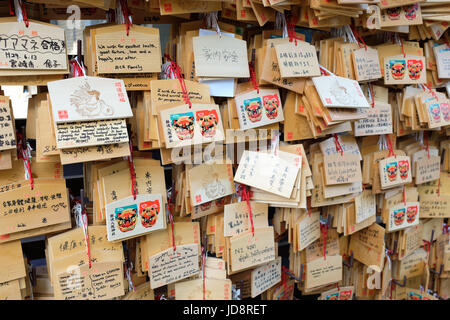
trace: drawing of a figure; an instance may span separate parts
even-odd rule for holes
[[[76,90],[71,94],[70,100],[70,104],[75,107],[77,112],[84,117],[90,118],[101,115],[106,116],[110,116],[114,114],[113,108],[107,104],[104,100],[100,98],[101,93],[97,90],[93,90],[88,82],[85,82]]]
[[[207,182],[202,183],[203,186],[205,191],[206,196],[211,199],[212,198],[217,198],[225,194],[225,188],[218,178],[218,174],[216,173],[217,174],[213,174],[213,179],[214,181],[209,183]]]
[[[335,84],[331,86],[330,91],[331,95],[333,95],[338,102],[343,105],[350,105],[354,104],[354,99],[344,86],[340,85],[338,81],[335,78]]]

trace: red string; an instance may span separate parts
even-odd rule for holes
[[[14,15],[13,4],[13,0],[9,0],[8,2],[9,6],[10,15]]]
[[[326,76],[330,75],[330,73],[326,71],[323,67],[319,66],[321,73],[321,75],[325,75]]]
[[[251,62],[249,62],[250,78],[251,81],[255,90],[257,90],[258,95],[259,93],[259,88],[258,84],[256,80],[255,69],[254,71],[253,63]]]
[[[391,281],[390,290],[390,300],[392,300],[392,294],[394,287],[395,289],[395,283],[391,280],[393,279],[391,279],[390,283]]]
[[[205,287],[206,287],[205,282],[205,274],[206,254],[206,250],[204,246],[202,246],[202,257],[203,281],[203,300],[207,300],[205,298],[206,294],[204,293],[206,292]]]
[[[297,45],[297,40],[303,41],[302,40],[301,38],[296,36],[295,31],[295,23],[297,22],[298,18],[291,15],[287,20],[287,29],[289,40],[291,43],[294,39],[295,41],[295,45]]]
[[[341,145],[338,139],[338,135],[337,134],[333,134],[334,138],[334,140],[336,147],[336,152],[340,152],[342,157],[343,154],[343,150]]]
[[[338,288],[338,293],[340,290],[340,288],[338,282],[336,282],[336,285],[335,283],[337,290]]]
[[[426,131],[424,131],[424,142],[428,156],[428,159],[430,159],[429,143],[428,138],[428,132]]]
[[[73,72],[73,77],[78,77],[83,75],[83,71],[78,63],[75,59],[73,59],[69,62],[71,66],[72,64]]]
[[[171,62],[167,71],[169,75],[173,73],[175,79],[179,79],[180,85],[185,103],[189,105],[189,109],[190,108],[192,107],[192,103],[190,101],[187,89],[183,75],[180,67],[176,62],[172,61]]]
[[[254,227],[252,211],[250,201],[250,194],[246,185],[240,184],[238,188],[238,193],[241,198],[242,201],[246,201],[248,208],[249,216],[251,227],[251,229],[253,237],[254,237]]]
[[[402,196],[402,200],[405,206],[406,206],[406,198],[405,191],[405,187],[403,184]]]
[[[437,192],[439,198],[440,196],[440,188],[441,182],[440,184],[440,179],[439,177],[438,184],[438,189]]]
[[[439,100],[437,95],[436,94],[431,88],[429,85],[425,84],[423,84],[429,91],[433,96],[436,100]],[[424,90],[425,92],[425,89]]]
[[[401,46],[401,49],[404,56],[406,59],[406,54],[404,50],[404,47],[402,38],[399,37]]]
[[[326,224],[321,223],[320,228],[323,235],[323,250],[324,260],[326,260],[326,248],[327,240],[328,228],[328,224],[324,223]]]
[[[24,148],[24,143],[22,134],[21,133],[17,133],[18,145],[17,143],[18,151],[18,158],[23,160],[27,170],[29,177],[31,189],[32,191],[34,188],[34,180],[32,176],[30,156],[27,145]]]
[[[396,157],[396,155],[395,155],[391,141],[389,137],[389,135],[385,135],[385,136],[387,143],[389,151],[389,157],[393,155],[394,156]]]
[[[19,0],[18,2],[21,8],[22,13],[24,22],[26,27],[28,28],[29,24],[29,22],[27,16],[25,3],[22,2],[22,0]]]
[[[428,240],[423,240],[424,244],[425,248],[426,246],[427,255],[427,259],[428,261],[429,253],[431,248],[432,242]]]
[[[370,91],[371,99],[371,103],[373,109],[374,107],[375,102],[374,97],[373,88],[371,83],[368,84],[368,86]]]
[[[90,245],[88,227],[88,219],[87,212],[86,208],[82,208],[82,214],[83,226],[85,237],[87,252],[89,263],[89,268],[93,267],[92,266],[90,250]]]
[[[355,36],[356,33],[356,37],[359,47],[362,48],[362,47],[360,43],[361,42],[362,42],[366,51],[367,51],[367,47],[364,41],[355,27],[352,27],[352,31]]]
[[[131,183],[131,189],[134,200],[136,200],[137,194],[137,189],[136,176],[134,164],[132,153],[133,151],[131,138],[129,143],[130,147],[130,156],[128,156],[129,169],[130,173]]]
[[[287,275],[288,269],[284,266],[282,266],[282,283],[285,291],[287,288]]]
[[[121,7],[125,22],[126,26],[127,37],[129,35],[129,31],[131,24],[132,26],[131,16],[132,14],[129,9],[127,4],[127,0],[120,0]]]
[[[173,202],[174,197],[177,192],[173,189],[172,188],[171,196],[169,200],[169,206],[168,204],[169,214],[169,219],[171,223],[172,239],[172,244],[174,252],[176,251],[175,237],[174,234],[174,217],[173,213],[175,205]]]
[[[310,218],[311,216],[311,197],[307,197],[307,202],[308,214]]]

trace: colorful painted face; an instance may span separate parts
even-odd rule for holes
[[[439,104],[433,104],[429,106],[429,112],[435,122],[439,122],[441,118],[441,115],[440,108]]]
[[[118,208],[116,208],[115,212],[116,216],[116,220],[119,228],[121,232],[126,232],[130,231],[134,229],[136,225],[137,215],[137,207],[136,205],[133,205],[124,207]]]
[[[196,112],[196,119],[198,123],[199,121],[202,136],[209,138],[214,137],[216,133],[218,122],[218,116],[216,111],[214,110],[209,111],[207,110],[203,110],[205,111],[200,111]]]
[[[192,139],[192,138],[194,134],[194,117],[192,112],[187,112],[189,113],[185,113],[170,115],[171,123],[176,133],[178,138],[181,140],[187,140]]]
[[[412,292],[408,292],[410,293],[408,294],[410,299],[415,300],[421,300],[422,298],[422,296],[418,294]]]
[[[339,293],[332,293],[334,294],[330,294],[325,297],[325,300],[338,300],[339,296]]]
[[[417,214],[418,210],[417,206],[410,206],[412,207],[407,207],[406,214],[406,218],[408,223],[413,223],[415,221]]]
[[[210,209],[212,204],[212,201],[211,201],[204,203],[200,205],[201,210],[204,211]]]
[[[404,160],[398,162],[399,171],[401,179],[404,180],[408,178],[409,162],[410,161]]]
[[[155,201],[150,201],[144,202],[140,204],[140,213],[141,221],[142,225],[146,228],[152,227],[156,223],[160,209],[160,204],[158,200],[153,200]]]
[[[414,5],[406,6],[404,7],[405,13],[405,18],[409,20],[412,20],[416,18],[416,14],[418,9],[418,4],[412,4]]]
[[[442,115],[445,121],[450,121],[450,107],[448,103],[441,103],[440,106],[440,110],[441,108]]]
[[[280,104],[278,95],[274,94],[276,95],[268,95],[263,97],[263,101],[266,114],[269,119],[275,119],[278,115],[278,108]]]
[[[390,60],[389,64],[392,77],[396,80],[400,80],[404,78],[406,65],[405,60]]]
[[[400,18],[401,11],[401,7],[397,7],[395,8],[391,8],[387,9],[387,14],[389,19],[392,20],[399,20]]]
[[[224,205],[225,203],[225,198],[220,198],[216,200],[215,201],[215,205],[218,207],[220,207]]]
[[[351,289],[346,291],[341,291],[340,294],[339,300],[347,300],[351,299],[352,293]]]
[[[386,169],[388,176],[389,181],[395,181],[395,180],[397,176],[397,164],[396,162],[393,162],[386,164]]]
[[[408,74],[410,79],[415,80],[419,79],[421,75],[421,73],[423,69],[423,64],[421,60],[408,60],[407,64],[408,70]]]
[[[405,208],[400,208],[402,209],[395,210],[394,213],[394,224],[397,226],[401,225],[403,223],[405,216]]]
[[[244,104],[248,117],[251,122],[256,122],[260,121],[262,117],[262,113],[261,98],[257,97],[258,98],[255,98],[244,100]]]

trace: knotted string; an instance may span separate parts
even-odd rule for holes
[[[29,20],[28,22],[26,7],[22,0],[14,0],[15,8],[15,10],[18,22],[24,22],[26,27],[28,28],[29,26]]]
[[[182,91],[183,97],[185,104],[188,104],[190,109],[192,107],[192,103],[190,101],[189,96],[185,82],[182,72],[181,68],[176,62],[172,61],[170,61],[170,63],[167,68],[166,73],[169,77],[170,78],[172,77],[179,80],[181,89]]]
[[[428,158],[429,160],[430,158],[429,144],[428,131],[425,131],[423,132],[424,144],[427,152]]]
[[[130,150],[130,154],[128,157],[129,170],[130,174],[131,182],[131,189],[134,200],[136,200],[137,194],[138,193],[137,188],[136,175],[134,163],[132,154],[133,152],[132,142],[130,138],[129,144]]]
[[[388,135],[385,135],[385,137],[389,151],[389,158],[390,156],[394,156],[396,157],[395,153],[393,149],[392,143]]]
[[[372,108],[374,108],[375,101],[374,98],[372,83],[369,82],[368,84],[369,92],[368,90],[371,101]]]
[[[320,229],[322,233],[323,237],[323,250],[324,260],[326,260],[326,246],[327,242],[328,228],[328,223],[323,223],[321,220],[320,225]]]
[[[247,186],[242,184],[240,184],[238,188],[238,193],[241,198],[241,201],[246,201],[248,209],[248,213],[251,226],[251,229],[253,237],[254,237],[254,226],[253,219],[252,210],[250,202],[250,193]]]
[[[259,87],[256,79],[255,68],[255,49],[253,49],[252,52],[252,59],[249,63],[250,79],[252,83],[254,88],[257,92],[259,95]]]
[[[18,157],[19,159],[23,159],[24,163],[25,179],[30,181],[31,190],[35,189],[34,188],[34,180],[32,176],[31,165],[31,158],[32,160],[31,151],[31,147],[28,142],[25,142],[26,146],[24,149],[24,143],[22,134],[17,132],[18,144],[17,143],[18,151]]]
[[[8,0],[9,8],[9,12],[11,16],[14,15],[13,4],[13,0]]]
[[[354,36],[356,33],[356,39],[358,44],[361,49],[362,47],[361,43],[362,43],[366,51],[367,51],[367,47],[364,41],[355,27],[352,26],[351,28]]]
[[[343,155],[343,150],[341,145],[338,139],[338,135],[336,133],[334,134],[333,134],[335,146],[336,146],[336,152],[340,152],[342,157]]]
[[[296,36],[295,31],[295,25],[298,19],[299,18],[292,16],[294,15],[290,15],[287,20],[287,29],[289,40],[291,43],[294,39],[295,40],[295,44],[297,47],[297,40],[303,41],[302,40],[301,38]]]
[[[132,14],[127,4],[127,0],[120,0],[119,5],[121,11],[118,12],[120,13],[116,15],[118,18],[119,22],[123,24],[123,22],[126,26],[126,30],[127,36],[129,35],[129,31],[132,24],[132,17],[131,19]]]

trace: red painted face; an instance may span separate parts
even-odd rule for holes
[[[123,232],[127,232],[132,230],[135,228],[137,217],[137,208],[133,207],[135,208],[127,208],[121,211],[122,212],[117,212],[116,219],[119,229]]]
[[[401,225],[403,223],[405,215],[405,208],[400,208],[402,209],[395,210],[394,213],[394,224],[397,226]]]
[[[210,201],[205,203],[204,203],[200,205],[201,210],[203,211],[207,210],[211,208],[212,202]]]
[[[194,134],[194,120],[193,116],[184,115],[176,118],[172,119],[172,125],[175,130],[177,137],[181,140],[185,140],[192,139],[192,138]]]
[[[211,137],[215,136],[218,123],[218,116],[216,111],[215,110],[207,111],[209,110],[205,110],[203,111],[198,111],[196,114],[196,118],[200,125],[202,136],[211,138]]]
[[[258,96],[257,98],[249,99],[245,100],[244,103],[245,108],[248,117],[251,122],[256,122],[260,121],[262,117],[262,113],[261,100]]]
[[[274,94],[276,95],[268,95],[263,97],[264,109],[265,107],[266,114],[269,119],[275,119],[278,115],[278,108],[280,104],[278,95]]]
[[[407,222],[409,223],[413,223],[415,220],[417,215],[418,209],[418,207],[416,206],[411,206],[406,209],[406,214]]]
[[[421,60],[408,60],[407,64],[408,70],[408,74],[410,79],[415,80],[419,79],[421,75],[421,73],[423,69],[423,64]]]
[[[156,222],[160,211],[160,204],[158,200],[153,200],[155,201],[150,201],[144,202],[140,204],[140,211],[141,221],[142,225],[146,228],[152,227]]]
[[[410,162],[406,160],[402,160],[398,162],[400,176],[402,180],[406,180],[408,177],[409,163]]]
[[[397,164],[396,162],[392,162],[387,164],[386,165],[386,170],[388,174],[388,178],[390,182],[395,181],[395,180],[397,176]]]
[[[405,74],[405,69],[406,65],[404,60],[393,60],[395,61],[390,61],[390,69],[393,79],[398,80],[404,79],[403,78]]]

